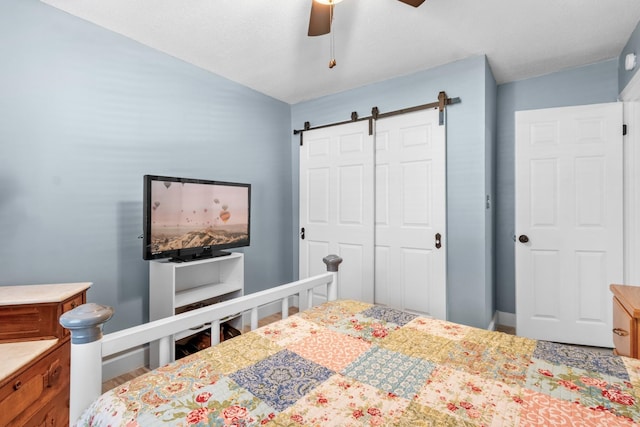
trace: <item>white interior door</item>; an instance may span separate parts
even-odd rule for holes
[[[375,226],[375,302],[439,318],[446,319],[446,247],[445,243],[446,215],[445,125],[439,125],[439,113],[437,108],[399,115],[377,120],[375,136],[376,141],[375,176],[376,197]],[[436,235],[440,236],[436,246]]]
[[[304,231],[304,239],[300,238],[299,269],[300,279],[327,271],[321,259],[331,253],[340,255],[344,260],[340,267],[339,276],[340,282],[339,297],[373,303],[374,287],[374,148],[373,136],[369,134],[369,122],[361,121],[303,132],[303,145],[300,152],[300,226]]]
[[[608,284],[621,283],[623,271],[622,103],[593,105],[516,112],[516,314],[518,335],[553,341],[607,347],[612,347],[612,305]]]

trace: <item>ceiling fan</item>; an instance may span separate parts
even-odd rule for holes
[[[327,34],[331,32],[331,23],[333,15],[333,6],[342,0],[312,0],[312,5],[309,23],[308,36],[317,36]],[[398,0],[414,7],[419,7],[425,0]]]

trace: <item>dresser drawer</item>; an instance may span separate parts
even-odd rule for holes
[[[69,311],[84,303],[84,299],[85,295],[84,293],[80,294],[79,294],[72,298],[63,302],[62,304],[63,308],[62,309],[62,313]]]
[[[61,336],[66,337],[70,335],[70,331],[62,327],[57,320],[59,316],[66,312],[71,310],[85,303],[86,297],[86,293],[82,293],[77,295],[70,299],[63,302],[62,305],[62,310],[56,319],[56,325],[60,328],[61,332]]]
[[[53,350],[38,360],[20,370],[15,374],[3,381],[0,391],[0,426],[25,425],[34,415],[38,414],[54,400],[68,399],[70,367],[70,343],[66,340],[60,345],[55,346]],[[42,418],[46,419],[47,411],[42,412]]]
[[[12,342],[39,339],[45,339],[56,338],[59,332],[57,318],[58,320],[59,303],[46,303],[43,304],[0,306],[0,342]]]
[[[69,425],[69,385],[61,393],[28,420],[23,423],[24,427],[65,427]]]
[[[60,315],[86,302],[86,292],[83,291],[61,302],[41,303],[33,304],[0,306],[0,343],[7,342],[27,341],[37,339],[63,338],[69,336],[69,331],[63,328],[58,321]]]

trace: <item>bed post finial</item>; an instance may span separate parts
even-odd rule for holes
[[[65,313],[59,319],[60,324],[71,331],[71,361],[70,384],[70,403],[69,414],[71,423],[75,422],[89,405],[100,396],[102,385],[102,325],[113,316],[113,308],[92,303],[87,303]]]
[[[338,277],[339,265],[343,260],[340,256],[332,254],[323,258],[323,262],[327,265],[327,271],[331,273],[333,277],[332,281],[327,284],[327,297],[328,301],[333,301],[338,299]]]
[[[59,322],[65,328],[70,330],[71,334],[71,339],[73,344],[84,344],[93,342],[102,338],[102,326],[113,316],[113,308],[93,303],[88,303],[77,307],[61,315]]]
[[[338,272],[339,270],[339,265],[343,260],[340,256],[332,254],[323,258],[323,262],[327,265],[327,271],[330,272]]]

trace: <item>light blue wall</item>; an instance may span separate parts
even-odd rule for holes
[[[495,233],[496,255],[496,307],[499,311],[515,313],[515,264],[514,260],[515,188],[514,164],[515,142],[515,111],[524,110],[612,102],[616,101],[618,93],[618,62],[616,58],[594,64],[520,81],[499,85],[497,95],[497,114],[498,126],[496,154],[496,222]]]
[[[402,77],[392,79],[333,95],[297,104],[292,107],[292,128],[302,129],[305,121],[309,121],[312,127],[350,119],[351,111],[356,111],[360,117],[370,116],[372,107],[377,106],[382,113],[436,101],[438,93],[443,90],[451,97],[460,97],[462,102],[451,106],[447,110],[447,189],[448,302],[448,316],[451,320],[475,326],[487,327],[493,313],[491,292],[492,284],[487,282],[487,265],[492,264],[491,255],[485,252],[486,229],[484,201],[487,176],[486,152],[487,120],[492,121],[486,114],[487,100],[488,77],[489,70],[484,56],[478,56]],[[296,135],[292,140],[292,171],[298,171],[299,139]],[[298,193],[298,176],[293,175],[293,204],[297,207]],[[297,233],[298,225],[297,212],[294,216],[294,244],[296,252],[298,246]]]
[[[637,56],[637,60],[640,64],[640,22],[634,30],[622,51],[618,59],[618,88],[620,93],[623,90],[640,67],[640,65],[636,65],[634,69],[630,71],[626,71],[624,67],[625,58],[628,53],[635,53]]]
[[[246,248],[246,288],[249,293],[293,280],[291,238],[292,219],[290,106],[62,12],[34,0],[0,1],[0,212],[0,285],[92,281],[89,300],[115,306],[116,314],[106,329],[115,330],[141,323],[148,318],[148,269],[141,250],[142,214],[142,175],[150,173],[253,183],[251,247]]]

